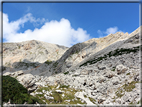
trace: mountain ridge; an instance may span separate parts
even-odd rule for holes
[[[50,54],[54,57],[44,57],[41,62],[37,61],[42,58],[40,56],[49,54],[49,52],[46,54],[40,54],[40,51],[45,51],[44,47],[40,49],[33,48],[34,51],[36,49],[37,53],[33,53],[38,57],[36,61],[25,59],[21,61],[16,62],[9,64],[4,64],[3,75],[8,75],[15,78],[26,88],[27,88],[30,95],[37,97],[43,101],[47,104],[77,104],[93,106],[108,105],[106,106],[119,105],[117,106],[131,105],[133,106],[141,104],[142,100],[140,96],[140,86],[141,82],[140,73],[140,64],[141,66],[140,57],[140,50],[142,50],[142,47],[140,43],[141,35],[141,26],[135,30],[131,34],[118,32],[114,34],[111,34],[106,37],[98,39],[94,38],[84,42],[76,44],[69,48],[60,48],[56,46],[48,50],[54,52]],[[9,48],[5,47],[4,60],[8,57],[7,59],[11,57],[6,54],[12,55],[11,60],[14,60],[13,56],[20,58],[19,56],[12,54],[16,51],[19,52],[20,51],[17,45],[14,44],[15,47]],[[42,45],[37,45],[33,43],[28,45],[27,44],[23,45],[21,53],[24,52],[29,56],[30,56],[29,50],[32,50],[29,45],[41,46],[46,46],[46,44]],[[8,105],[8,102],[3,104]],[[58,57],[54,56],[58,55]],[[60,49],[57,51],[55,50]]]

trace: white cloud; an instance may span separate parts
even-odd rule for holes
[[[117,32],[122,32],[122,31],[117,29],[119,28],[115,26],[116,27],[111,27],[106,29],[106,31],[104,31],[98,30],[97,33],[99,34],[99,38],[104,37],[110,34],[115,34]]]
[[[3,36],[7,41],[8,42],[18,42],[30,40],[36,40],[45,41],[45,42],[57,44],[66,46],[70,46],[79,42],[83,42],[89,39],[90,39],[89,33],[88,35],[87,32],[81,28],[79,28],[76,30],[72,28],[70,23],[69,20],[63,18],[59,21],[53,20],[49,22],[44,23],[44,24],[40,29],[36,28],[32,31],[33,30],[28,29],[23,33],[18,33],[18,30],[22,27],[21,25],[25,26],[24,25],[25,22],[30,21],[32,23],[40,22],[44,22],[46,20],[44,19],[35,19],[30,13],[19,19],[13,22],[9,22],[8,17],[8,15],[4,13],[3,17],[4,29]]]
[[[107,29],[105,33],[108,35],[112,33],[113,34],[117,32],[118,31],[118,27],[111,27]]]

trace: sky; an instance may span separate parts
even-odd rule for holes
[[[139,3],[105,3],[101,2],[103,3],[3,3],[3,42],[20,42],[30,40],[36,40],[62,45],[69,47],[77,43],[80,43],[88,40],[92,38],[99,38],[104,37],[112,33],[113,34],[117,32],[131,33],[139,27]]]

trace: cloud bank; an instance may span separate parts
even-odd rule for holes
[[[99,34],[99,38],[104,37],[110,34],[115,34],[117,32],[122,32],[122,31],[117,29],[119,28],[115,26],[113,27],[107,28],[106,31],[104,31],[98,30],[97,33]]]
[[[81,28],[79,28],[76,30],[71,27],[71,24],[69,20],[64,18],[63,18],[59,21],[53,20],[49,22],[47,22],[44,18],[42,19],[37,19],[33,17],[31,13],[29,13],[19,19],[15,21],[9,22],[8,15],[4,13],[3,14],[3,37],[6,41],[7,42],[18,42],[30,40],[38,40],[50,43],[52,43],[67,46],[69,47],[79,42],[83,42],[89,39],[90,39],[90,35],[86,33],[88,32],[86,31]],[[21,33],[17,32],[24,26],[24,24],[29,21],[31,24],[32,22],[34,26],[40,23],[44,23],[42,27],[40,28],[36,28],[36,26],[34,30],[26,29],[23,33],[19,32]]]

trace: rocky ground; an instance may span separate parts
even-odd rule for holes
[[[139,41],[140,37],[140,32],[139,34],[137,30],[130,34],[131,35],[120,33],[116,34],[128,36],[126,37],[121,36],[120,40],[117,41],[103,48],[103,44],[101,47],[101,50],[97,52],[94,50],[88,57],[82,58],[81,50],[86,49],[90,49],[98,44],[98,41],[94,42],[90,42],[90,44],[86,42],[82,44],[77,44],[70,48],[62,54],[61,58],[54,62],[47,61],[39,67],[33,68],[29,70],[25,70],[23,69],[11,72],[6,70],[5,69],[3,75],[9,75],[17,79],[23,86],[27,88],[30,94],[39,98],[43,100],[47,105],[54,104],[59,104],[57,105],[64,104],[66,105],[71,104],[76,104],[80,106],[85,105],[92,106],[98,106],[102,105],[106,106],[115,105],[122,106],[127,105],[127,106],[131,105],[132,106],[141,104],[141,91],[140,93],[141,87],[141,59],[140,55],[141,46]],[[5,106],[10,105],[5,102],[4,104]],[[113,35],[109,35],[110,38]],[[75,63],[73,64],[73,60]],[[25,104],[26,106],[26,101]]]
[[[135,51],[137,52],[132,52],[125,54],[120,55],[113,57],[115,56],[108,57],[93,64],[82,65],[82,66],[75,69],[69,72],[68,71],[63,73],[57,74],[53,76],[47,77],[40,76],[36,75],[34,76],[31,74],[25,74],[21,71],[20,71],[13,73],[6,73],[3,75],[9,75],[14,77],[23,85],[28,88],[29,91],[31,95],[39,97],[44,100],[47,104],[72,104],[103,105],[131,105],[131,104],[135,105],[140,104],[141,97],[140,96],[140,82],[141,84],[140,77],[140,68],[139,51]],[[56,103],[54,101],[56,98]]]

